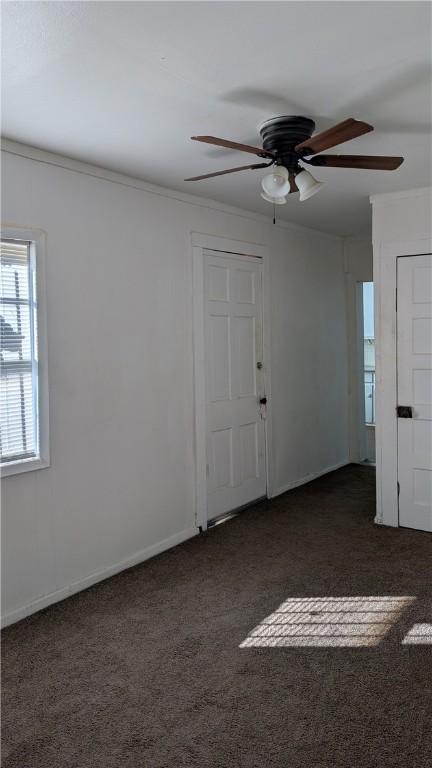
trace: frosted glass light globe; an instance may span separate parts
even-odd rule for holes
[[[283,166],[276,166],[272,171],[263,178],[261,184],[264,193],[270,197],[274,198],[278,197],[282,197],[288,194],[290,190],[288,179],[288,170]]]
[[[261,197],[268,202],[269,202],[275,205],[282,205],[286,203],[287,202],[287,198],[283,196],[270,196],[265,193],[266,192],[261,192]]]
[[[323,183],[317,181],[307,170],[303,170],[295,176],[295,181],[297,186],[299,190],[300,194],[299,200],[304,201],[308,199],[319,191],[323,185]]]

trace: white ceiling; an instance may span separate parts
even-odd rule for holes
[[[301,204],[295,194],[277,212],[281,219],[344,235],[367,232],[371,224],[368,195],[430,185],[431,176],[431,4],[421,2],[3,2],[3,136],[136,176],[151,182],[270,215],[272,208],[259,197],[259,179],[266,171],[251,171],[194,183],[183,182],[184,177],[254,162],[253,156],[190,142],[190,135],[211,134],[239,141],[258,142],[257,127],[263,119],[282,114],[298,114],[313,117],[319,130],[349,116],[373,123],[376,131],[329,152],[404,155],[406,163],[396,172],[316,168],[314,174],[327,184],[318,195]]]

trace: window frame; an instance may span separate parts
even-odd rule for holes
[[[46,251],[45,232],[38,230],[5,225],[1,229],[1,239],[28,241],[30,245],[30,252],[35,264],[36,302],[38,337],[38,421],[39,443],[39,456],[8,462],[0,465],[0,477],[2,478],[30,471],[46,468],[50,466],[49,440],[49,404],[48,371],[47,327],[46,304],[45,258]]]

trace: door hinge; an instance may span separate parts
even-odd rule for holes
[[[401,483],[397,482],[397,492],[399,498],[400,492],[400,484]]]

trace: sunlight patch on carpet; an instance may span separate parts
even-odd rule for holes
[[[357,596],[351,597],[307,598],[290,598],[280,605],[277,610],[262,621],[239,646],[240,648],[263,647],[369,647],[377,645],[385,636],[398,619],[403,609],[415,601],[415,597],[407,596]]]
[[[404,638],[402,642],[403,645],[432,645],[432,623],[415,623]]]

